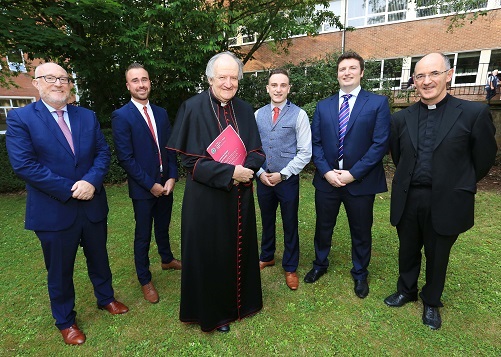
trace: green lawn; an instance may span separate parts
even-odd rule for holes
[[[354,296],[350,268],[350,241],[345,213],[341,213],[334,233],[329,272],[314,284],[303,284],[303,279],[314,258],[313,240],[315,219],[313,189],[310,178],[302,180],[300,212],[301,259],[299,268],[300,286],[294,293],[286,287],[281,267],[282,243],[277,246],[277,265],[262,271],[264,307],[259,314],[232,324],[230,334],[202,333],[198,326],[182,324],[178,318],[180,291],[180,271],[162,271],[153,243],[151,255],[153,279],[162,300],[154,306],[144,300],[136,278],[133,261],[133,213],[126,186],[108,187],[110,209],[108,245],[116,297],[128,305],[131,311],[126,315],[114,316],[97,309],[82,252],[78,254],[75,273],[77,322],[87,335],[87,342],[81,346],[66,346],[55,326],[50,311],[46,283],[46,276],[40,244],[34,233],[23,229],[25,195],[0,195],[0,287],[0,356],[28,355],[39,356],[67,355],[78,356],[178,356],[269,355],[350,356],[501,356],[501,247],[500,242],[501,194],[482,192],[477,193],[476,224],[468,233],[462,234],[453,248],[443,300],[445,308],[441,309],[443,326],[439,331],[432,331],[421,323],[422,305],[420,301],[398,308],[389,308],[383,302],[384,297],[395,291],[397,275],[397,256],[398,242],[395,229],[389,223],[389,193],[376,196],[373,250],[369,280],[371,292],[364,301]],[[171,239],[172,247],[176,257],[180,257],[180,214],[184,183],[182,179],[176,186]]]

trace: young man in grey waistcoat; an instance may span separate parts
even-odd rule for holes
[[[277,69],[270,72],[267,89],[271,102],[255,112],[256,119],[264,151],[266,155],[266,161],[257,173],[257,193],[262,219],[262,236],[260,260],[260,270],[275,264],[274,254],[276,249],[276,212],[279,202],[280,204],[284,235],[284,251],[282,261],[287,286],[292,290],[297,290],[299,281],[296,271],[299,261],[298,209],[299,203],[299,173],[309,162],[312,154],[311,133],[310,125],[307,113],[287,99],[290,89],[288,72],[283,69]]]

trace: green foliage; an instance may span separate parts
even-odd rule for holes
[[[21,49],[33,58],[42,58],[58,62],[75,74],[80,96],[80,104],[96,111],[104,128],[110,127],[110,113],[130,99],[125,86],[124,71],[130,63],[136,61],[144,64],[153,82],[151,100],[157,104],[166,108],[172,119],[181,102],[196,93],[205,86],[203,76],[208,59],[215,53],[230,49],[238,54],[240,48],[230,46],[230,40],[239,33],[260,33],[260,37],[251,51],[242,56],[246,62],[265,40],[272,38],[284,49],[290,36],[302,33],[315,33],[322,22],[327,21],[334,25],[342,26],[334,14],[322,10],[315,11],[316,3],[328,6],[328,1],[298,0],[281,0],[271,3],[266,0],[222,1],[190,0],[176,1],[116,0],[65,0],[53,2],[31,0],[21,1],[2,1],[0,21],[0,35],[10,40],[0,44],[0,55],[10,49]]]
[[[0,189],[0,193],[11,192],[18,192],[24,189],[25,185],[23,181],[18,178],[15,174],[13,170],[7,155],[5,135],[0,135]]]

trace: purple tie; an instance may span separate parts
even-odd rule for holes
[[[346,132],[346,130],[350,115],[349,100],[352,96],[351,94],[346,94],[342,96],[344,100],[340,107],[339,116],[339,148],[338,153],[339,151],[338,161],[341,161],[343,159],[344,143],[344,139]]]
[[[57,122],[63,133],[73,153],[74,153],[74,148],[73,144],[72,135],[65,121],[64,120],[64,111],[60,110],[57,110],[56,113],[58,117]]]

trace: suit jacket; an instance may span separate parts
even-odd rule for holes
[[[120,164],[126,172],[128,177],[129,196],[133,199],[149,199],[155,196],[149,191],[155,183],[161,183],[161,175],[158,154],[158,147],[144,118],[135,105],[131,101],[112,113],[112,127],[116,153]],[[158,140],[161,153],[163,172],[164,178],[178,178],[176,154],[173,150],[166,150],[166,145],[171,133],[171,127],[166,110],[150,103],[156,124]]]
[[[433,227],[437,233],[444,235],[456,235],[465,231],[472,227],[474,222],[474,196],[477,182],[486,175],[494,163],[497,147],[494,135],[495,129],[488,106],[484,104],[462,100],[450,96],[447,101],[443,116],[438,128],[432,159],[432,191],[431,214]],[[399,223],[406,204],[407,196],[417,158],[419,102],[394,114],[392,118],[390,147],[392,156],[396,169],[392,184],[391,207],[391,222],[394,226]]]
[[[382,159],[388,151],[388,142],[390,130],[390,111],[388,101],[386,97],[368,92],[362,89],[357,97],[353,108],[351,112],[344,140],[344,149],[343,168],[351,173],[355,181],[345,186],[352,195],[367,195],[387,191],[386,182]],[[330,192],[335,189],[324,177],[325,173],[333,169],[338,169],[339,131],[339,95],[336,94],[321,101],[317,104],[312,123],[312,141],[313,161],[316,167],[313,183],[316,189],[326,192]]]
[[[66,229],[74,223],[79,209],[83,209],[91,222],[99,222],[106,218],[108,211],[107,199],[103,184],[104,178],[109,169],[110,159],[110,150],[102,133],[95,113],[85,108],[67,105],[75,153],[74,155],[56,120],[41,100],[21,108],[11,110],[7,117],[6,143],[10,161],[15,173],[26,182],[27,194],[25,227],[30,230],[57,231]],[[74,183],[80,180],[84,180],[92,184],[96,189],[93,199],[86,201],[73,199],[71,189]]]

